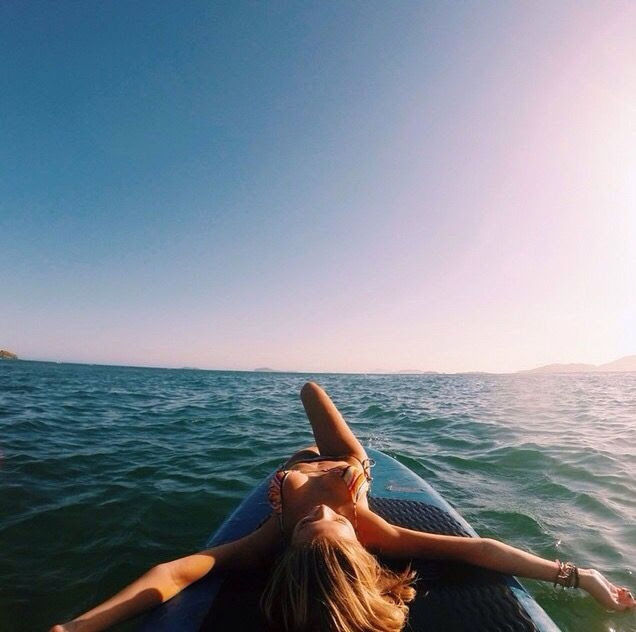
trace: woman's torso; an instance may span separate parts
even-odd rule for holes
[[[270,501],[279,518],[282,530],[287,532],[291,528],[317,504],[326,504],[338,513],[349,519],[355,527],[359,510],[368,508],[367,494],[370,478],[362,463],[353,456],[334,457],[326,455],[294,462],[293,459],[274,475],[279,480],[270,484]]]

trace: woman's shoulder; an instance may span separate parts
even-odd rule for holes
[[[382,544],[386,539],[394,536],[396,528],[368,507],[367,502],[363,505],[358,507],[358,537],[363,545],[371,550],[380,550]]]

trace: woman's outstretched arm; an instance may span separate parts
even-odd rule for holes
[[[155,566],[115,595],[94,608],[66,623],[53,626],[49,632],[100,632],[169,600],[186,587],[204,576],[213,569],[220,570],[251,568],[266,564],[278,538],[278,529],[274,519],[272,517],[257,530],[241,539]]]
[[[66,623],[53,626],[49,632],[96,632],[107,629],[118,623],[156,606],[168,600],[181,591],[174,580],[168,564],[158,564],[112,597],[94,608]]]
[[[532,579],[555,582],[560,569],[558,562],[545,559],[493,539],[446,536],[414,531],[391,525],[369,510],[364,512],[360,534],[365,546],[378,553],[399,558],[407,558],[450,559],[471,564],[506,574]],[[636,601],[627,588],[615,586],[600,573],[593,569],[578,569],[579,577],[579,587],[585,590],[604,606],[614,610],[623,610],[636,607]]]

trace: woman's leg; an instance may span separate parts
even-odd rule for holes
[[[319,386],[312,382],[308,382],[301,388],[301,399],[307,415],[312,427],[317,446],[321,455],[336,456],[352,455],[362,461],[368,458],[364,449],[351,430],[338,410],[325,391]]]

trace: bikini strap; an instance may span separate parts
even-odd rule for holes
[[[279,526],[282,534],[284,535],[283,514],[283,491],[284,483],[290,471],[291,470],[280,470],[276,471],[272,477],[268,489],[268,499],[274,511],[277,515]]]
[[[348,456],[355,459],[359,463],[366,478],[369,482],[373,480],[369,470],[376,465],[375,460],[368,458],[361,460],[355,455],[352,454]]]
[[[357,502],[363,491],[368,491],[372,479],[368,473],[353,465],[350,465],[342,470],[342,477],[349,491],[353,507],[353,525],[357,533]]]

